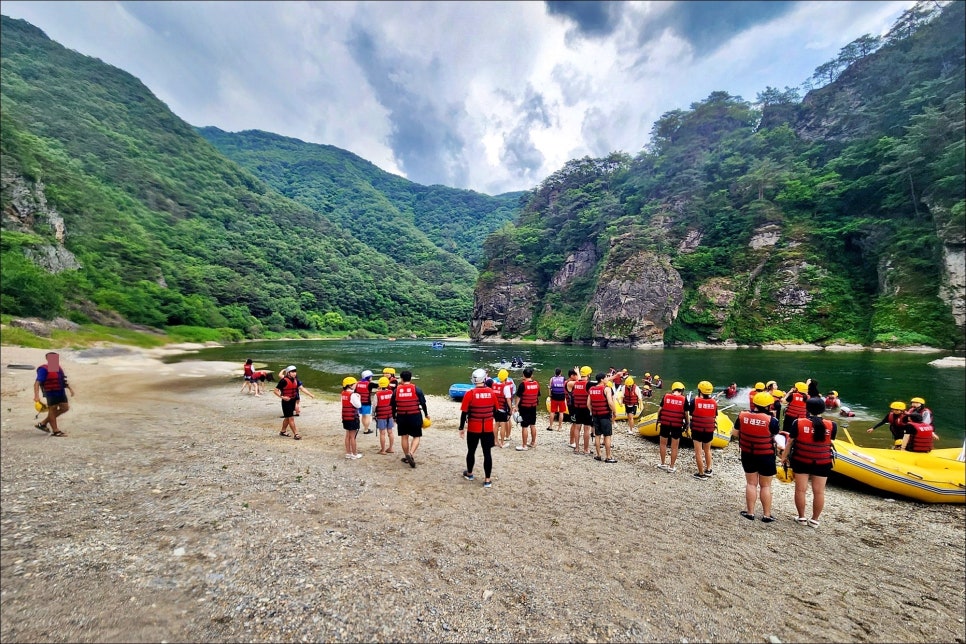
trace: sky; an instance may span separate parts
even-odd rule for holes
[[[230,132],[255,129],[349,150],[389,172],[423,185],[439,184],[493,195],[532,188],[573,158],[602,157],[619,150],[635,156],[647,143],[654,123],[667,111],[686,108],[720,90],[752,102],[764,88],[799,87],[820,65],[835,58],[843,46],[865,34],[883,35],[913,0],[892,1],[478,2],[298,2],[110,1],[34,2],[3,0],[2,14],[26,20],[66,47],[96,58],[136,76],[179,117],[195,126],[214,126]]]

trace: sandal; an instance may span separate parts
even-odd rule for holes
[[[795,520],[798,524],[802,525],[806,525],[808,521],[806,517],[799,517],[795,518]]]
[[[296,433],[293,436],[294,439],[297,440],[301,440],[301,438],[300,434]]]
[[[767,523],[775,522],[777,519],[773,516],[762,516],[761,519],[762,522]]]
[[[61,431],[58,430],[51,433],[51,436],[59,437],[63,437],[67,435],[65,432]],[[817,526],[817,522],[815,522],[816,527]]]
[[[740,513],[741,516],[749,520],[754,520],[755,516],[755,515],[744,510],[743,509]]]
[[[289,437],[291,436],[289,433],[282,431],[280,433],[279,431],[279,436],[285,437]]]
[[[40,423],[35,425],[35,428],[42,431],[49,433],[50,431],[49,427],[45,424],[44,423]]]
[[[811,527],[818,528],[820,524],[818,520],[812,519],[811,518],[807,520],[807,525]]]

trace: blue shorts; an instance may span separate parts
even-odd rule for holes
[[[391,417],[387,419],[376,419],[376,428],[381,431],[387,430],[391,431],[394,427],[394,421]]]
[[[359,410],[360,415],[371,415],[372,411],[372,406],[371,404],[369,405],[362,405]]]

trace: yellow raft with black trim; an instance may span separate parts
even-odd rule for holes
[[[615,398],[615,420],[626,420],[627,418],[626,406]],[[545,404],[547,412],[550,413],[551,403],[551,399],[548,395],[545,400]],[[641,418],[643,414],[643,405],[639,405],[638,411],[634,418],[637,419]],[[569,413],[565,403],[565,414]]]
[[[935,449],[928,453],[921,453],[881,448],[866,448],[847,441],[837,439],[832,442],[836,457],[832,471],[880,490],[928,503],[966,504],[966,462],[957,459],[963,454],[961,448]]]
[[[716,428],[714,433],[714,437],[711,442],[711,447],[716,448],[725,448],[730,442],[734,424],[732,420],[725,414],[719,410],[716,420]],[[657,421],[658,417],[658,411],[642,418],[637,425],[640,435],[647,437],[659,437],[659,429]],[[682,435],[682,438],[690,439],[690,429],[686,429]]]

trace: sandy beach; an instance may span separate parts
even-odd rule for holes
[[[495,450],[493,488],[482,489],[482,455],[478,454],[475,482],[463,481],[465,443],[458,438],[459,404],[437,396],[428,398],[433,426],[425,432],[414,469],[400,462],[398,438],[394,455],[380,455],[377,434],[358,436],[363,459],[345,461],[338,400],[330,391],[302,401],[301,442],[279,437],[280,404],[269,391],[260,398],[240,393],[242,364],[192,361],[164,365],[163,355],[191,348],[62,350],[61,362],[77,395],[60,423],[67,436],[58,439],[38,430],[32,402],[33,368],[42,363],[44,350],[2,347],[0,562],[0,638],[4,642],[307,641],[774,642],[966,642],[966,517],[964,506],[928,505],[831,484],[819,529],[794,523],[793,486],[775,482],[774,524],[742,519],[744,485],[735,444],[714,453],[714,477],[695,481],[693,451],[682,447],[676,474],[660,471],[657,443],[616,428],[616,465],[572,454],[567,433],[546,431],[546,414],[538,416],[538,447],[531,451]]]

